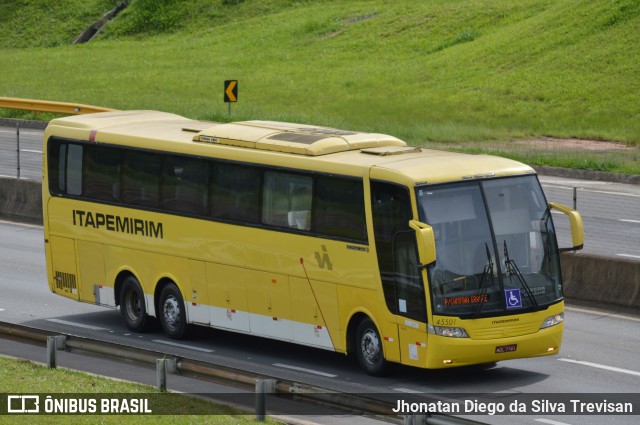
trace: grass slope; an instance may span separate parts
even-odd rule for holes
[[[229,0],[135,0],[98,38],[87,45],[30,48],[8,43],[0,51],[0,95],[87,103],[124,109],[141,108],[166,110],[196,118],[226,120],[226,105],[222,101],[222,82],[226,79],[239,79],[239,102],[233,105],[232,119],[260,118],[298,121],[393,134],[413,143],[503,140],[542,136],[606,139],[637,145],[640,141],[640,4],[635,0],[521,0],[413,1]],[[0,31],[7,31],[7,21],[0,21]],[[93,0],[94,6],[113,2]],[[40,39],[35,46],[48,44]]]
[[[54,47],[68,45],[85,29],[117,4],[118,0],[0,0],[0,48]]]

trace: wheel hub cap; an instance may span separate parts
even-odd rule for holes
[[[180,313],[180,309],[177,300],[173,297],[168,297],[165,301],[163,308],[163,313],[165,321],[169,326],[175,327],[179,320]]]
[[[367,330],[362,337],[361,346],[363,356],[367,362],[372,363],[376,363],[379,358],[380,354],[380,342],[376,334],[371,330]]]

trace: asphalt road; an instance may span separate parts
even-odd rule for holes
[[[574,187],[576,189],[577,210],[582,214],[585,230],[585,244],[583,252],[593,254],[640,260],[640,185],[632,185],[544,176],[539,177],[548,201],[557,202],[573,207]],[[554,212],[554,222],[557,228],[560,246],[570,246],[570,234],[568,221],[563,214]]]
[[[417,394],[454,393],[531,394],[548,395],[553,400],[553,393],[640,393],[640,317],[573,307],[567,307],[564,345],[560,354],[553,357],[506,361],[490,369],[464,368],[441,371],[425,371],[402,367],[395,368],[390,376],[382,378],[368,377],[350,360],[339,354],[264,339],[201,328],[195,330],[190,339],[178,342],[167,339],[158,328],[146,334],[133,334],[125,327],[118,311],[76,302],[51,294],[46,285],[42,227],[0,222],[0,317],[3,321],[141,347],[258,372],[266,375],[290,379],[355,393]],[[637,416],[556,416],[546,413],[532,413],[525,416],[475,416],[474,419],[495,425],[520,424],[585,425],[611,423],[628,425],[637,424]]]

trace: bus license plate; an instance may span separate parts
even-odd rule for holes
[[[510,344],[512,345],[498,346],[496,347],[495,352],[496,354],[500,353],[515,352],[517,348],[517,344]]]

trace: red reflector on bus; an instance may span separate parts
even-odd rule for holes
[[[97,133],[97,130],[91,130],[89,137],[89,141],[94,142],[95,142],[96,137]]]

